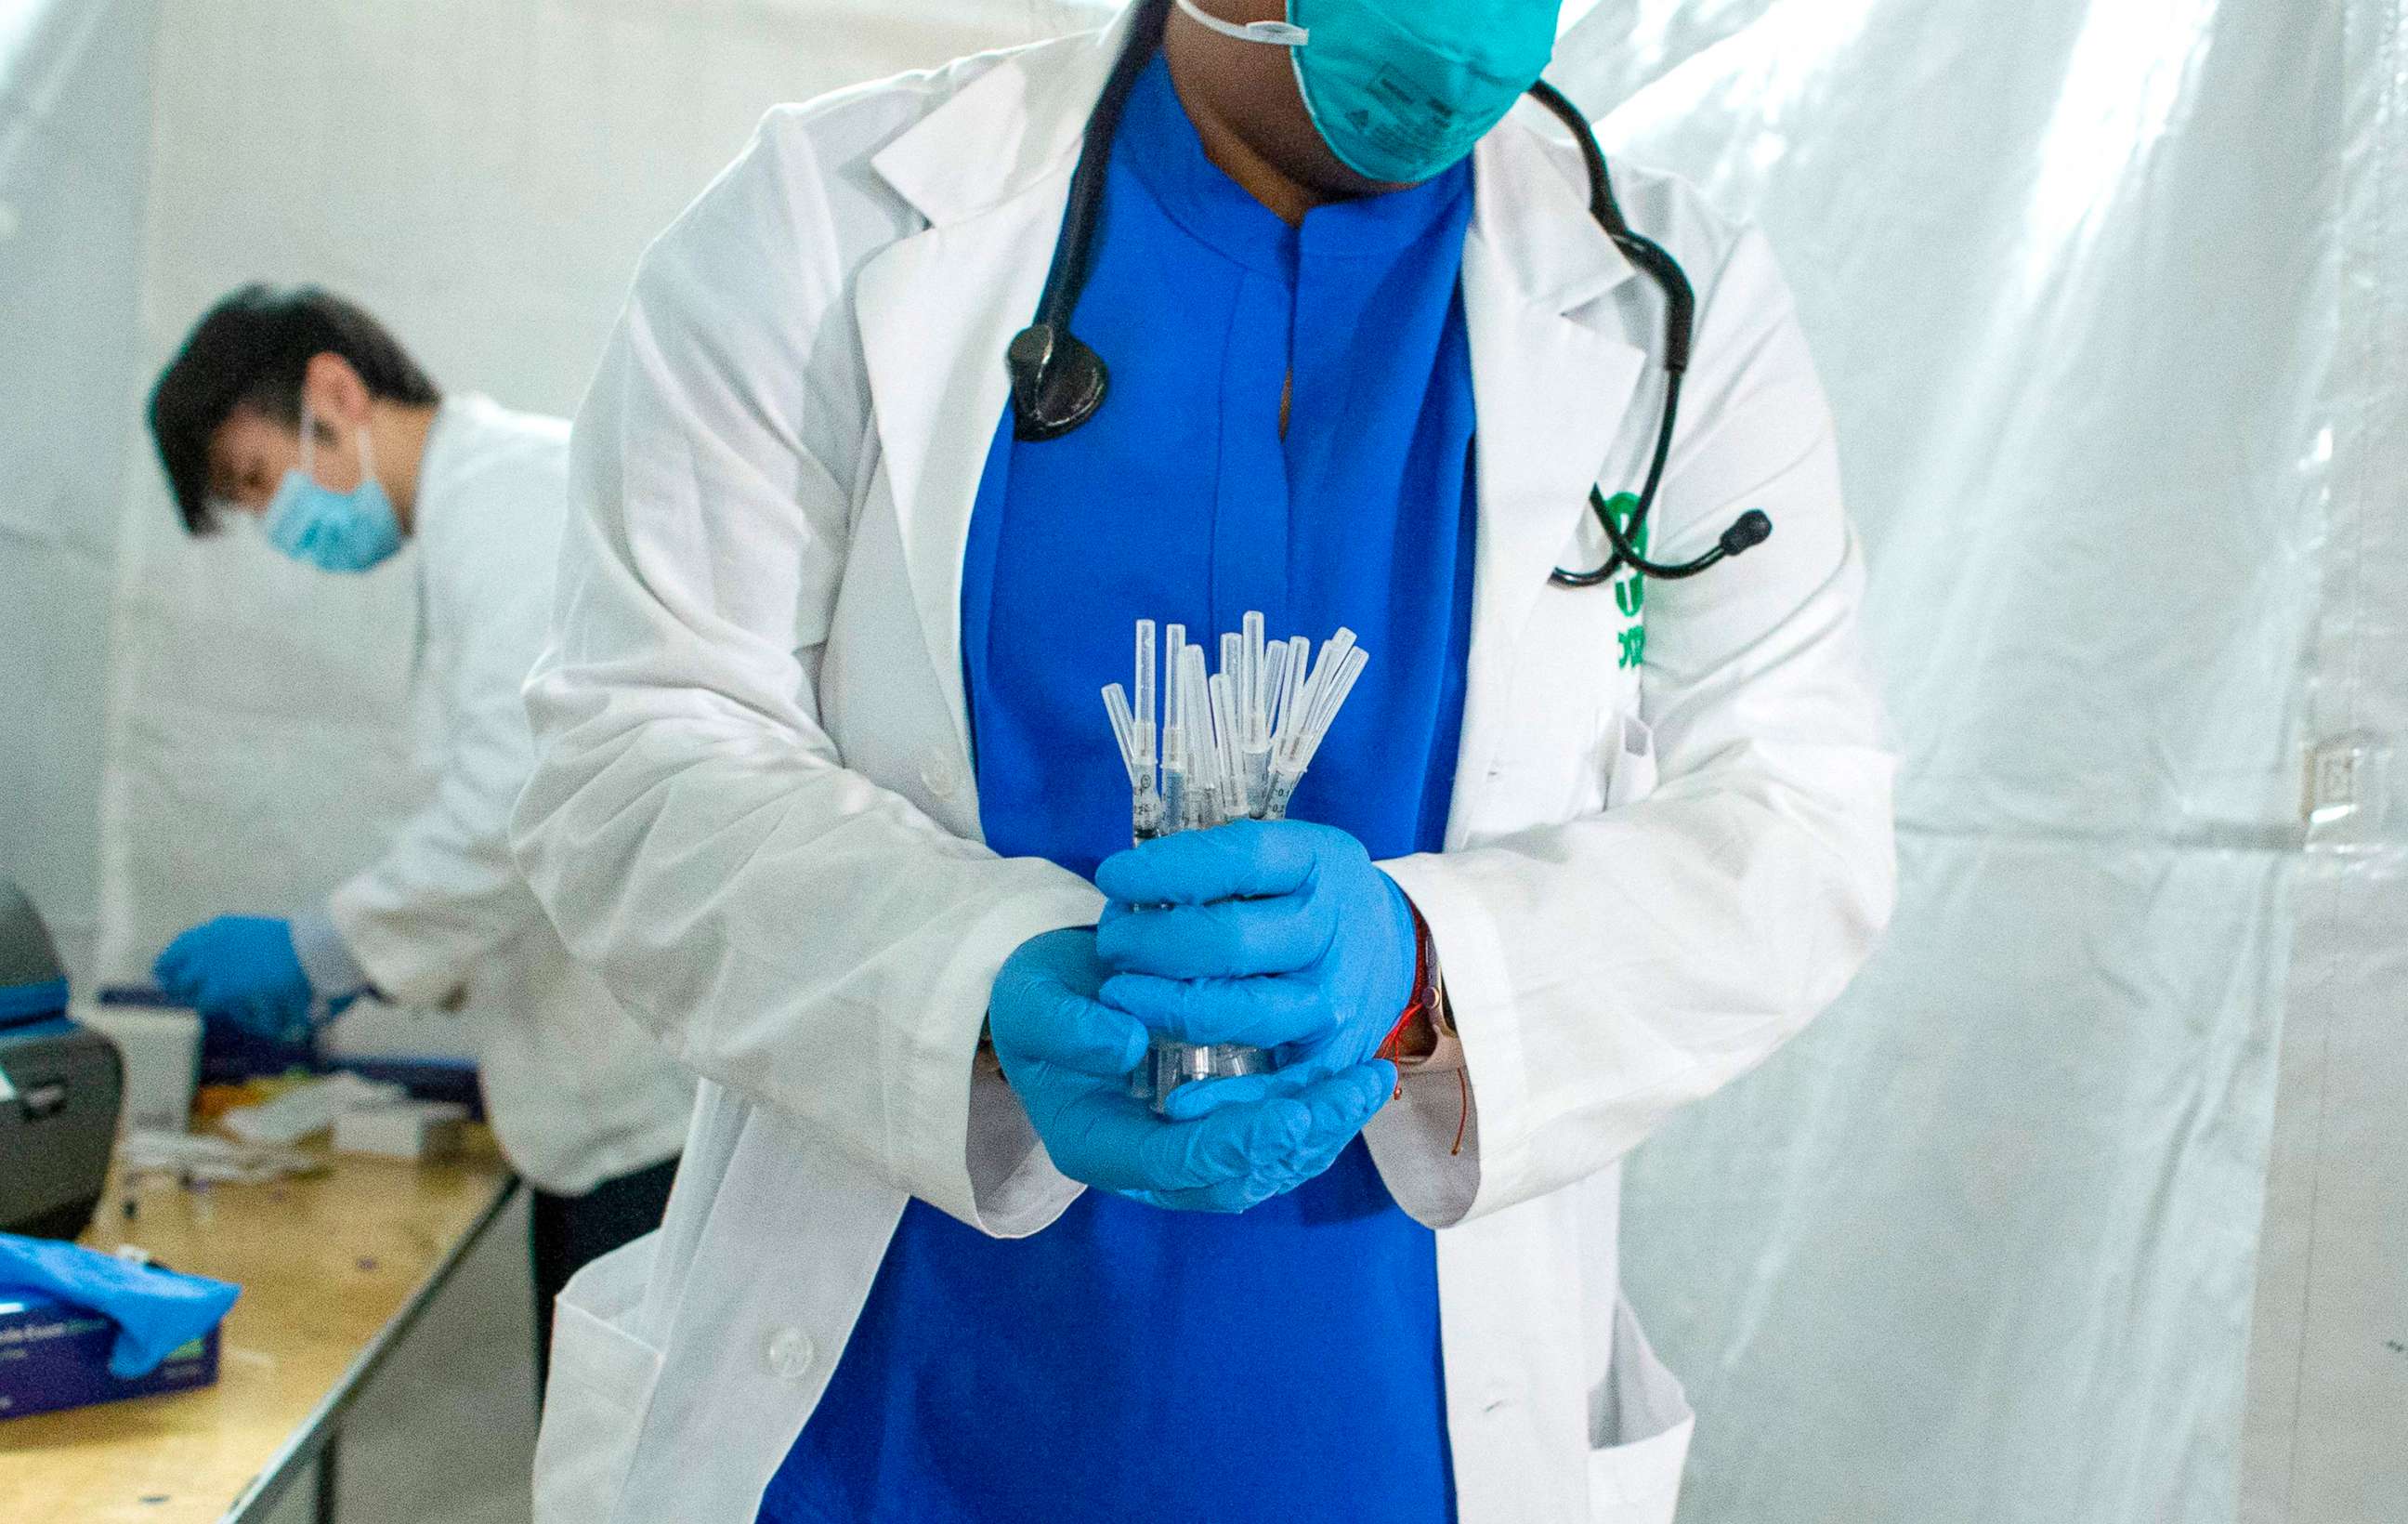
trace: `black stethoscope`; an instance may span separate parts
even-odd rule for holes
[[[1016,335],[1007,348],[1017,439],[1039,442],[1070,433],[1093,416],[1105,399],[1110,373],[1102,358],[1070,331],[1070,320],[1088,276],[1111,149],[1128,96],[1159,43],[1171,0],[1143,0],[1144,7],[1090,119],[1069,192],[1069,205],[1035,323]],[[1641,574],[1669,580],[1692,577],[1768,539],[1773,524],[1761,509],[1741,513],[1706,554],[1680,563],[1651,562],[1638,548],[1663,477],[1675,430],[1682,382],[1690,356],[1695,313],[1695,293],[1679,263],[1660,245],[1630,229],[1617,203],[1604,156],[1584,116],[1570,101],[1542,79],[1527,92],[1569,128],[1581,149],[1589,179],[1591,214],[1625,256],[1657,283],[1666,302],[1665,398],[1650,467],[1634,508],[1619,517],[1600,489],[1592,485],[1591,507],[1612,549],[1605,564],[1591,571],[1554,570],[1552,581],[1571,588],[1603,584],[1626,566]]]

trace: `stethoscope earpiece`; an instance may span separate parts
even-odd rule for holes
[[[1763,510],[1749,510],[1741,515],[1725,532],[1718,543],[1725,555],[1737,555],[1769,539],[1772,532],[1772,521]]]

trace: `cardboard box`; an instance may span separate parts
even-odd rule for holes
[[[60,1303],[38,1292],[0,1290],[0,1419],[214,1385],[220,1372],[220,1332],[216,1329],[177,1349],[148,1376],[123,1381],[108,1373],[108,1359],[116,1337],[115,1324],[93,1313]]]

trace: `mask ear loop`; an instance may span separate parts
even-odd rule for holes
[[[1199,23],[1218,34],[1239,40],[1289,48],[1301,48],[1309,43],[1309,30],[1285,21],[1259,21],[1242,23],[1230,22],[1203,10],[1196,0],[1177,0],[1180,8]]]
[[[302,402],[299,433],[299,469],[312,483],[322,485],[315,474],[316,439],[314,410],[305,395]],[[376,479],[372,432],[364,423],[359,432],[361,481],[352,490],[356,491]]]
[[[353,490],[357,491],[376,481],[375,463],[371,431],[365,422],[359,431],[361,479]]]

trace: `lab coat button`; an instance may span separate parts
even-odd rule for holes
[[[797,1382],[809,1369],[813,1352],[812,1342],[800,1330],[785,1328],[777,1330],[767,1340],[764,1350],[764,1365],[770,1374],[788,1382]]]
[[[960,771],[953,758],[942,751],[932,750],[924,756],[921,768],[923,783],[937,798],[950,798],[957,792],[961,783]]]

